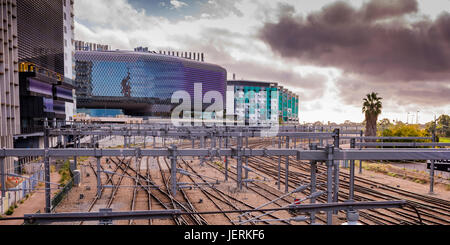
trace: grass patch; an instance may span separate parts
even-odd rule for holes
[[[213,164],[219,167],[220,170],[224,170],[225,168],[222,162],[220,161],[214,161]]]
[[[77,161],[82,162],[84,162],[88,160],[90,158],[88,157],[79,157],[78,156]]]
[[[65,161],[63,165],[59,171],[59,173],[61,176],[61,178],[59,182],[62,185],[60,186],[64,186],[72,177],[70,171],[70,163],[67,159],[67,161]]]
[[[408,174],[407,173],[403,174],[395,173],[391,172],[388,166],[387,165],[363,162],[363,169],[365,170],[383,174],[388,176],[405,180],[407,180],[420,184],[426,184],[427,182],[428,181],[422,179],[413,177],[411,176],[407,176]],[[404,168],[403,171],[413,173],[420,173],[420,171],[408,170]],[[450,189],[450,184],[449,187]]]
[[[424,180],[419,179],[415,179],[414,182],[420,184],[425,184],[428,183]]]
[[[8,216],[9,216],[13,214],[14,212],[15,207],[13,206],[9,207],[9,209],[4,213]]]
[[[392,177],[397,178],[398,176],[398,175],[394,173],[388,172],[387,175]]]
[[[443,138],[439,138],[439,142],[442,143],[450,143],[450,138],[442,137]]]

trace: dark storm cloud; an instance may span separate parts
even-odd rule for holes
[[[413,0],[379,0],[375,1],[372,1],[364,5],[363,9],[364,19],[369,21],[372,20],[381,19],[385,18],[398,16],[410,13],[414,13],[418,11],[418,5],[417,1]]]
[[[286,58],[293,58],[298,60],[302,63],[341,68],[346,73],[363,75],[373,77],[381,83],[387,83],[401,81],[416,81],[421,80],[448,81],[450,73],[450,16],[449,12],[443,12],[435,21],[423,20],[409,23],[403,18],[405,14],[418,12],[417,2],[413,0],[399,0],[395,1],[379,0],[373,0],[356,9],[345,2],[338,2],[325,6],[321,11],[312,13],[305,18],[293,15],[291,13],[282,15],[277,23],[265,23],[259,34],[260,38],[265,42],[277,53]]]

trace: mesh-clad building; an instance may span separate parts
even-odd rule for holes
[[[59,0],[21,0],[17,2],[17,21],[19,57],[19,62],[29,62],[41,67],[43,67],[60,74],[64,74],[64,36],[63,13],[63,1]]]
[[[35,148],[43,146],[44,122],[47,118],[50,122],[55,119],[61,120],[68,119],[68,115],[73,115],[73,93],[74,87],[70,75],[70,37],[72,30],[67,24],[71,17],[64,10],[70,7],[73,1],[67,0],[22,0],[17,2],[17,21],[19,85],[20,103],[20,135],[15,135],[14,148]],[[25,162],[30,159],[19,159],[19,162]],[[52,146],[55,139],[51,138],[50,146]],[[65,60],[68,67],[65,70]]]
[[[225,94],[227,73],[225,69],[219,66],[189,59],[148,52],[118,51],[77,51],[75,55],[76,65],[77,109],[91,109],[111,111],[121,110],[125,115],[159,117],[169,117],[173,108],[178,104],[171,104],[172,95],[177,91],[187,91],[194,102],[194,83],[202,84],[202,96],[211,91],[219,91],[224,98]]]

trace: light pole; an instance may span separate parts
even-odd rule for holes
[[[419,124],[419,115],[420,111],[418,110],[417,109],[417,114],[416,123]]]

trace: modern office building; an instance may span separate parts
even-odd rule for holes
[[[63,18],[64,46],[64,73],[65,79],[70,81],[75,79],[75,59],[74,54],[75,50],[74,45],[75,42],[74,37],[74,28],[75,30],[74,21],[74,0],[63,0]],[[70,120],[76,112],[76,99],[73,99],[74,103],[66,102],[65,105],[65,110],[66,120]],[[75,97],[75,89],[73,89],[72,93]]]
[[[20,95],[20,116],[21,134],[15,136],[15,147],[22,148],[33,148],[43,146],[43,129],[45,117],[51,122],[55,119],[63,120],[67,118],[66,113],[73,116],[73,93],[74,89],[70,64],[71,56],[70,45],[73,29],[67,27],[73,16],[67,14],[74,1],[64,0],[28,0],[26,1],[17,1],[17,20],[18,52]],[[66,60],[69,65],[65,65]]]
[[[3,21],[0,22],[0,26],[2,31],[0,47],[0,132],[0,148],[13,148],[13,136],[20,133],[20,120],[19,97],[19,83],[18,60],[18,48],[17,25],[17,4],[16,0],[0,0],[1,5],[0,5]],[[13,159],[7,157],[6,162],[6,171],[11,172],[13,168]]]
[[[75,55],[76,61],[76,74],[77,104],[79,112],[87,113],[93,116],[114,116],[120,114],[133,116],[156,117],[165,118],[170,117],[173,109],[178,104],[171,104],[171,98],[176,91],[186,91],[191,97],[194,102],[194,89],[196,83],[202,85],[202,96],[211,91],[217,91],[225,97],[227,71],[218,65],[205,63],[200,61],[200,55],[195,55],[195,60],[187,58],[180,57],[174,52],[170,55],[161,54],[141,50],[139,51],[77,51]]]
[[[64,74],[64,37],[63,4],[63,0],[27,0],[25,1],[17,1],[17,9],[19,60],[21,62],[29,62],[60,74]]]
[[[74,47],[75,51],[106,51],[110,50],[110,46],[108,45],[99,44],[81,41],[79,40],[75,40],[74,43]]]
[[[299,96],[278,85],[278,83],[255,81],[240,81],[235,80],[227,82],[227,113],[228,117],[233,116],[240,122],[243,122],[247,125],[266,125],[278,122],[282,124],[294,123],[298,123],[299,119],[298,116],[299,100]]]

